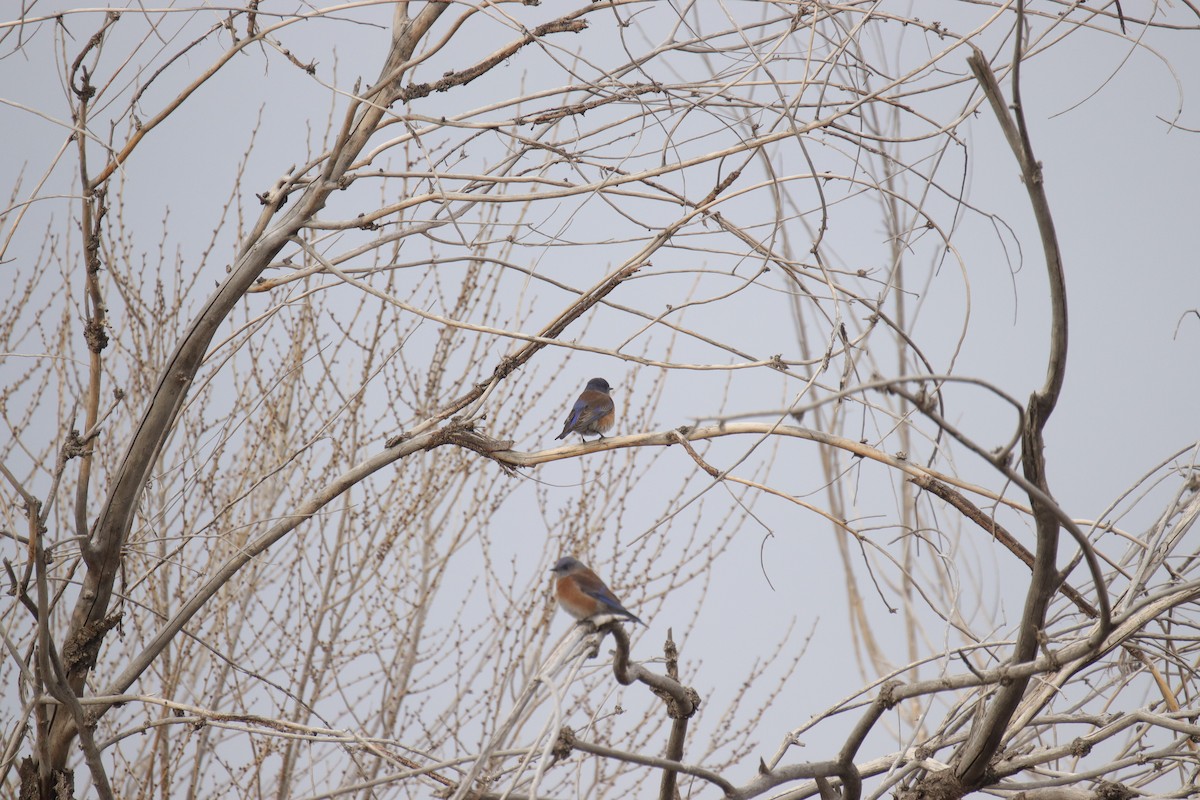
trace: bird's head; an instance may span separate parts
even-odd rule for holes
[[[579,570],[583,568],[582,563],[572,556],[564,556],[558,560],[551,570],[557,577],[563,577]]]

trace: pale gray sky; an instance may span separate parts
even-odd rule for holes
[[[1140,44],[1085,30],[1025,62],[1021,82],[1034,151],[1041,160],[1067,273],[1071,334],[1066,386],[1047,433],[1050,486],[1070,515],[1092,520],[1154,465],[1198,439],[1196,408],[1200,320],[1200,196],[1200,55],[1195,31],[1150,30]],[[137,237],[122,258],[153,263],[161,250],[195,280],[195,308],[221,278],[235,248],[235,231],[220,211],[233,191],[253,220],[255,192],[265,191],[289,166],[305,162],[341,121],[342,93],[375,75],[388,27],[387,6],[343,11],[344,24],[304,23],[280,34],[297,59],[317,62],[317,81],[260,47],[243,53],[142,144],[125,177],[124,222]],[[693,734],[706,740],[750,665],[769,656],[780,631],[794,626],[780,669],[813,633],[807,654],[778,704],[764,710],[756,735],[766,756],[790,729],[864,683],[848,647],[842,570],[830,524],[784,500],[763,496],[737,528],[706,589],[669,596],[648,615],[638,608],[639,587],[620,587],[631,608],[651,623],[637,638],[637,655],[651,657],[669,627],[683,646],[682,670],[707,700]],[[1023,402],[1045,376],[1047,312],[1041,250],[1017,166],[987,105],[955,131],[971,148],[947,147],[927,204],[940,223],[957,223],[952,239],[963,262],[942,255],[933,235],[913,237],[909,258],[920,305],[913,335],[937,370],[986,379]],[[18,51],[11,31],[0,52],[0,130],[6,132],[0,182],[18,202],[51,170],[0,266],[15,276],[44,267],[43,226],[79,214],[71,154],[52,164],[66,137],[67,109],[47,23]],[[617,208],[594,196],[538,206],[518,247],[504,257],[572,286],[587,287],[637,250],[624,214],[663,222],[679,210],[635,197]],[[612,15],[597,14],[585,33],[554,37],[542,51],[532,47],[472,85],[413,104],[423,118],[454,115],[534,89],[593,79],[627,61]],[[610,299],[655,313],[688,297],[716,297],[760,268],[711,227],[695,227]],[[493,523],[492,567],[512,571],[511,585],[540,587],[554,549],[538,508],[568,509],[580,492],[581,464],[573,459],[536,468],[523,481]],[[545,381],[566,357],[564,376],[513,428],[489,431],[526,451],[551,447],[564,409],[590,376],[608,377],[626,417],[616,432],[625,433],[658,372],[607,356],[575,352],[538,361],[515,379]],[[718,416],[782,408],[802,388],[799,380],[760,370],[672,372],[646,429],[662,429]],[[801,358],[783,282],[775,275],[730,300],[686,310],[681,324],[711,330],[756,358]],[[593,518],[596,551],[611,566],[666,513],[705,488],[694,478],[678,499],[665,505],[695,467],[676,447],[662,454],[619,518]],[[832,219],[823,247],[836,268],[886,274],[887,236],[876,200],[836,180],[825,184]],[[738,136],[730,120],[699,111],[680,117],[669,147],[657,120],[628,135],[626,169],[707,152]],[[988,582],[984,600],[1001,613],[967,618],[981,636],[998,634],[1020,617],[1023,569],[971,530],[969,552],[945,554]],[[813,443],[791,440],[764,445],[775,460],[753,456],[742,471],[823,507],[826,501]],[[972,386],[948,388],[950,420],[988,447],[1003,444],[1016,424],[1012,412]],[[104,55],[107,68],[141,36],[170,53],[225,16],[221,8],[200,6],[186,26],[184,14],[162,16],[157,30],[122,23]],[[418,170],[460,148],[442,168],[468,173],[498,161],[510,140],[482,131],[447,149],[435,140],[392,153]],[[886,549],[897,535],[893,474],[868,462],[847,486],[862,520],[878,515],[878,545]],[[934,119],[951,119],[976,94],[961,47],[925,82],[962,84],[911,102]],[[513,35],[481,15],[464,28],[469,37],[420,68],[418,81],[463,67]],[[863,45],[881,47],[901,75],[946,42],[894,24],[877,26]],[[737,360],[691,341],[674,344],[660,331],[637,337],[625,352],[681,363]],[[148,118],[218,51],[206,44],[183,56],[138,103]],[[506,307],[539,310],[526,327],[535,328],[568,299],[567,293],[513,279],[504,286]],[[566,334],[599,347],[614,347],[645,323],[603,310]],[[716,486],[682,514],[668,535],[681,537],[737,508],[726,488]],[[864,178],[878,164],[857,163],[850,143],[827,140],[810,147],[817,171]],[[397,199],[366,182],[332,198],[321,219],[344,219]],[[955,32],[981,24],[991,8],[939,1],[927,13]],[[669,39],[672,3],[642,8],[630,38]],[[955,465],[963,477],[1000,490],[1004,484],[982,460],[956,448]],[[662,181],[694,197],[738,159]],[[641,80],[678,81],[672,72],[723,59],[724,55],[651,62]],[[1172,485],[1159,488],[1120,524],[1136,534],[1153,521]],[[767,194],[761,191],[729,202],[721,212],[751,228]],[[808,172],[804,155],[789,139],[771,148],[782,175]],[[70,54],[97,27],[94,13],[64,16]],[[750,440],[725,439],[703,451],[720,468],[746,453]],[[883,623],[881,643],[898,666],[908,661],[902,629]],[[808,253],[815,214],[787,226],[794,256]],[[502,9],[530,27],[562,11],[550,2],[537,9]],[[928,170],[941,142],[907,144],[904,157]],[[405,352],[422,352],[437,333],[431,326],[416,334]],[[878,442],[883,418],[872,415],[860,427],[861,437]],[[980,38],[985,52],[1011,48],[997,29]],[[483,563],[482,554],[464,551],[456,568],[468,575]],[[369,235],[351,231],[328,244],[339,252]],[[878,620],[889,618],[883,600],[869,592],[864,601]],[[58,435],[50,416],[22,436]],[[381,409],[396,401],[377,383],[371,399]],[[827,758],[827,741],[816,740],[802,757]],[[1164,5],[1158,12],[1195,26],[1185,12]],[[23,369],[22,360],[6,356],[0,375]],[[817,205],[815,191],[796,188],[797,201]],[[396,259],[428,256],[413,242]],[[956,215],[953,194],[964,184],[966,204]],[[908,195],[919,195],[919,179],[902,176]],[[272,300],[258,295],[246,306],[265,310]],[[620,695],[626,703],[645,700],[636,688]],[[747,4],[729,3],[730,12],[752,17]],[[767,235],[774,211],[767,208],[759,233]],[[262,120],[248,154],[247,129]],[[622,450],[591,459],[632,459]],[[579,244],[538,246],[554,237]],[[473,379],[489,374],[498,351]],[[940,262],[927,287],[921,274]],[[193,270],[210,244],[215,255]],[[902,602],[886,585],[887,603]],[[834,385],[840,364],[822,382]],[[397,425],[413,418],[400,407]],[[856,381],[871,379],[867,362]]]

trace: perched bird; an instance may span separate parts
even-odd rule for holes
[[[568,415],[562,431],[555,439],[560,440],[572,432],[579,433],[584,440],[588,434],[595,434],[602,438],[604,433],[611,429],[615,420],[615,406],[610,395],[611,387],[604,378],[594,378],[589,381]]]
[[[614,614],[622,616],[634,622],[644,624],[638,617],[628,611],[595,573],[572,556],[566,556],[559,559],[551,571],[556,576],[554,594],[560,606],[573,617],[580,620],[602,614]]]

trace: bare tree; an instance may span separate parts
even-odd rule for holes
[[[1030,71],[1083,38],[1155,54],[1155,36],[1197,38],[1200,14],[1192,4],[1148,14],[1116,4],[940,3],[935,12],[890,2],[370,2],[282,8],[248,5],[9,10],[2,24],[7,128],[25,127],[0,234],[0,260],[14,277],[0,320],[0,401],[6,581],[0,783],[19,797],[685,797],[952,800],[978,790],[1039,800],[1194,796],[1200,778],[1197,661],[1197,443],[1184,435],[1156,466],[1120,465],[1129,486],[1104,509],[1077,509],[1062,501],[1048,440],[1069,376],[1069,250],[1060,243],[1024,96]],[[1042,276],[1018,297],[1046,305],[1037,355],[1007,352],[1045,377],[1026,387],[963,355],[969,338],[1011,335],[976,318],[971,287],[1004,260]],[[653,627],[635,635],[602,618],[560,631],[544,570],[565,552],[589,561]],[[789,591],[849,613],[838,652],[818,656],[863,685],[848,693],[804,678],[812,608],[785,609],[788,625],[768,624],[737,592],[784,576]],[[618,435],[548,449],[568,403],[595,373],[617,386]],[[715,605],[735,606],[758,647],[750,665],[702,671],[690,641],[718,640]],[[975,163],[1009,163],[1035,222],[1008,223],[967,179]],[[775,570],[766,543],[802,530],[828,529],[831,561]],[[819,711],[803,722],[794,709],[800,692]]]

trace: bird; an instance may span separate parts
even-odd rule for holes
[[[587,383],[585,388],[579,396],[567,417],[562,431],[555,439],[560,440],[572,432],[578,433],[586,442],[586,434],[595,434],[602,438],[604,433],[613,427],[615,419],[615,406],[610,395],[611,387],[604,378],[593,378]]]
[[[619,615],[639,624],[646,624],[625,608],[613,593],[593,571],[572,556],[561,557],[550,571],[555,575],[554,593],[560,607],[573,617],[580,620],[603,614]]]

